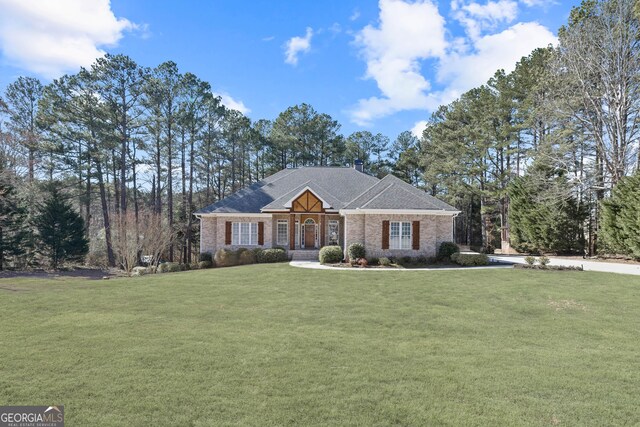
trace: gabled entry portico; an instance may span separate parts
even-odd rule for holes
[[[290,228],[290,241],[289,246],[290,250],[301,249],[317,249],[325,245],[326,238],[325,219],[328,210],[332,208],[330,204],[324,200],[308,187],[299,192],[286,203],[285,207],[289,208],[290,216],[289,224]]]

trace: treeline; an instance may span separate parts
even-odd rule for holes
[[[520,251],[571,253],[586,251],[592,253],[612,251],[606,240],[598,243],[602,203],[619,181],[640,168],[639,134],[640,124],[640,28],[633,0],[586,1],[572,10],[567,25],[559,30],[559,46],[537,50],[519,62],[512,73],[498,71],[485,85],[471,90],[449,105],[443,106],[432,116],[421,143],[425,185],[433,194],[443,196],[463,211],[457,226],[458,239],[490,251],[510,244]],[[616,244],[613,252],[628,252]]]
[[[193,212],[283,168],[313,165],[349,165],[357,158],[363,159],[368,173],[382,175],[392,170],[391,156],[403,157],[407,151],[418,147],[418,140],[408,132],[401,134],[393,145],[386,136],[363,131],[346,136],[340,135],[340,124],[327,114],[318,113],[308,103],[290,107],[274,120],[251,120],[238,111],[225,107],[206,82],[191,73],[181,73],[174,62],[166,62],[152,69],[142,67],[126,55],[105,55],[89,68],[60,78],[45,86],[35,78],[21,77],[7,87],[0,101],[0,181],[5,191],[2,216],[6,221],[0,224],[0,249],[4,266],[22,268],[39,262],[34,240],[20,241],[24,249],[14,253],[8,249],[16,246],[12,206],[25,210],[24,223],[37,214],[37,201],[44,196],[43,184],[53,181],[61,183],[65,194],[73,199],[86,224],[86,236],[90,241],[89,263],[130,268],[132,248],[140,246],[142,223],[163,221],[165,229],[173,231],[162,259],[190,263],[198,248],[198,225]],[[399,161],[409,169],[396,171],[399,175],[417,179],[410,160]]]
[[[22,268],[39,262],[36,236],[23,230],[39,213],[39,202],[46,197],[45,184],[55,180],[82,216],[89,245],[88,263],[132,268],[145,251],[172,262],[191,263],[198,250],[198,225],[193,212],[283,168],[314,165],[346,166],[361,158],[368,173],[381,176],[389,172],[448,201],[462,211],[456,223],[456,241],[489,251],[513,245],[517,250],[537,252],[603,252],[632,253],[623,242],[636,238],[632,228],[610,230],[627,202],[605,203],[615,185],[639,168],[640,86],[639,27],[632,0],[587,0],[572,10],[568,24],[559,30],[559,46],[537,50],[521,60],[510,74],[500,70],[483,86],[471,90],[433,114],[420,140],[407,131],[392,139],[363,130],[344,137],[336,120],[305,103],[288,108],[272,120],[254,120],[224,106],[209,84],[191,73],[182,73],[174,62],[165,62],[150,70],[124,55],[107,55],[88,68],[45,85],[33,77],[19,77],[0,98],[0,267]],[[161,241],[165,247],[147,246]],[[634,194],[628,188],[618,194]]]

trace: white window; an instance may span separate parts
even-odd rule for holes
[[[232,224],[232,245],[258,245],[258,223],[252,223],[244,222],[240,223],[236,222]]]
[[[336,220],[329,220],[328,223],[328,244],[331,245],[338,245],[339,243],[339,222]]]
[[[390,237],[389,241],[390,245],[390,249],[411,249],[411,222],[390,222]]]
[[[288,237],[288,221],[286,220],[278,220],[277,225],[277,244],[280,245],[287,245],[289,244]]]

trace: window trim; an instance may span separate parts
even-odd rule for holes
[[[289,239],[289,221],[280,219],[281,220],[277,220],[276,227],[276,244],[280,246],[288,246],[290,242]],[[280,239],[280,226],[284,224],[285,228],[285,233],[286,237],[283,243]]]
[[[412,240],[413,236],[412,223],[411,221],[389,221],[389,250],[412,250]],[[392,231],[394,227],[393,224],[398,224],[398,229],[399,233],[396,237],[392,235]],[[404,224],[408,225],[408,235],[404,233],[405,229]],[[402,244],[406,242],[406,247]]]
[[[258,222],[233,222],[232,225],[231,241],[233,246],[258,246],[259,237],[258,234]],[[242,243],[242,238],[243,234],[242,229],[245,224],[249,228],[248,233],[249,239],[249,243]]]

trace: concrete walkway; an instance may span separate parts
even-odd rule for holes
[[[385,272],[392,271],[390,272],[407,271],[437,271],[458,270],[481,269],[512,268],[512,265],[506,264],[498,264],[486,266],[470,267],[444,267],[422,268],[358,268],[338,267],[334,267],[327,265],[320,264],[318,261],[291,261],[290,265],[294,267],[312,269],[339,271],[370,271]]]
[[[635,264],[619,263],[599,261],[570,259],[559,257],[549,257],[551,261],[550,261],[549,265],[565,266],[582,266],[585,271],[594,271],[614,273],[636,275],[640,275],[640,264]],[[502,262],[518,264],[526,264],[525,259],[524,261],[525,256],[515,255],[489,255],[490,261]]]

